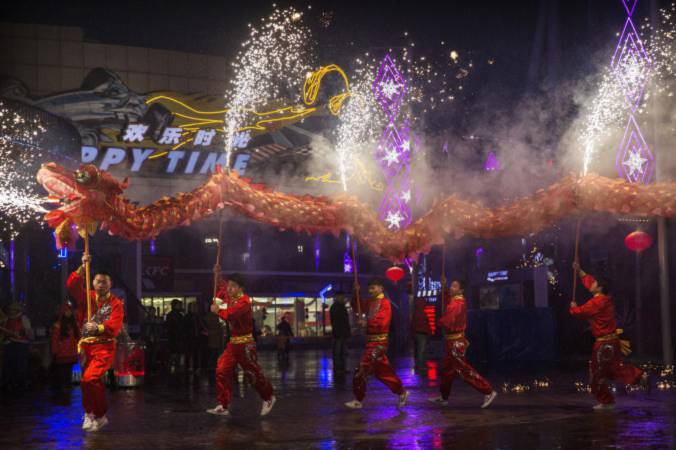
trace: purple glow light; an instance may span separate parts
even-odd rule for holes
[[[633,16],[632,15],[638,2],[638,0],[622,0],[622,2],[629,16]]]
[[[314,251],[315,265],[315,269],[317,272],[319,268],[320,258],[320,237],[318,233],[315,238],[314,245]]]
[[[616,166],[619,176],[624,178],[630,182],[640,182],[647,184],[651,181],[654,164],[654,159],[643,137],[639,127],[632,114],[630,115],[616,160]]]
[[[485,163],[484,168],[487,171],[495,171],[500,170],[501,166],[500,162],[497,158],[495,154],[493,152],[489,152]]]
[[[13,294],[15,291],[15,240],[11,238],[9,246],[9,254],[10,276],[10,289]]]
[[[151,256],[156,254],[156,243],[155,239],[151,239],[150,242],[149,247]]]
[[[412,216],[409,204],[412,198],[412,192],[410,178],[410,169],[412,144],[409,125],[405,120],[400,129],[396,124],[396,118],[407,88],[406,81],[388,53],[383,60],[373,85],[374,94],[378,102],[388,116],[389,122],[384,131],[375,153],[376,160],[384,176],[387,188],[379,210],[380,218],[388,222],[388,228],[396,230],[408,226],[412,220]]]
[[[344,273],[352,273],[353,271],[353,263],[352,259],[348,250],[346,250],[344,254],[344,258],[343,261],[344,265],[343,270],[344,268]]]
[[[477,259],[478,258],[483,254],[484,250],[482,247],[478,247],[475,251],[475,255]]]
[[[611,66],[618,80],[622,86],[626,99],[632,108],[632,112],[636,110],[643,95],[643,92],[649,78],[651,69],[652,62],[646,51],[631,19],[628,17],[617,46],[611,61]]]
[[[406,81],[403,76],[394,63],[389,53],[388,53],[383,60],[378,73],[374,81],[373,88],[374,93],[378,102],[388,115],[390,122],[393,122],[397,115],[402,100],[406,92],[407,88]]]

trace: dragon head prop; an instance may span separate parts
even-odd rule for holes
[[[93,232],[98,222],[104,221],[113,213],[112,208],[114,198],[121,195],[128,186],[127,180],[120,182],[109,174],[101,171],[95,165],[83,165],[77,170],[70,170],[55,163],[51,162],[43,165],[37,173],[37,181],[48,191],[48,198],[51,203],[55,203],[59,206],[45,215],[45,220],[49,226],[55,229],[58,247],[71,247],[77,237],[75,229]]]

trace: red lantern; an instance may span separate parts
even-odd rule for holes
[[[631,233],[626,236],[624,241],[627,248],[637,253],[642,251],[648,248],[652,245],[653,241],[652,237],[648,234],[642,231],[638,230]]]
[[[405,272],[403,269],[397,266],[393,266],[389,268],[388,268],[385,273],[387,278],[395,283],[401,279],[404,276]]]

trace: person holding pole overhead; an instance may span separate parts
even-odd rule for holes
[[[103,376],[113,363],[116,347],[116,338],[122,329],[124,317],[124,306],[123,301],[111,293],[112,281],[109,273],[97,271],[92,282],[93,290],[86,282],[89,278],[91,257],[88,250],[88,240],[86,240],[85,253],[82,258],[83,265],[71,274],[67,282],[68,292],[76,302],[76,315],[77,322],[82,331],[79,343],[82,372],[81,386],[82,392],[82,400],[85,412],[82,429],[89,432],[97,432],[109,423],[106,416],[107,406]]]

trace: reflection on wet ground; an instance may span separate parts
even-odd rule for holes
[[[411,392],[408,405],[400,412],[396,407],[396,397],[373,378],[369,383],[364,409],[355,411],[344,408],[343,403],[351,399],[351,374],[333,374],[330,355],[321,351],[295,352],[287,369],[278,366],[274,353],[261,352],[260,359],[275,388],[278,402],[271,414],[262,420],[258,415],[260,402],[251,386],[241,381],[236,386],[231,419],[211,416],[203,411],[215,404],[215,391],[205,377],[186,383],[182,376],[153,378],[143,389],[109,391],[111,425],[98,434],[85,434],[80,429],[82,415],[80,389],[75,387],[69,397],[55,397],[47,390],[2,399],[0,419],[0,448],[76,448],[155,449],[204,448],[357,449],[388,448],[397,449],[488,448],[497,449],[674,448],[676,439],[676,390],[618,393],[618,408],[612,413],[592,413],[593,398],[577,390],[574,382],[586,379],[583,370],[575,371],[518,369],[482,372],[497,388],[519,384],[532,387],[524,392],[502,392],[488,410],[479,409],[483,397],[458,380],[454,383],[449,407],[432,406],[426,399],[437,393],[438,379],[435,363],[429,363],[428,370],[420,373],[413,371],[411,358],[396,358],[397,372]],[[546,376],[551,384],[545,388],[534,387],[532,381]],[[354,351],[349,366],[354,367],[358,354]]]

